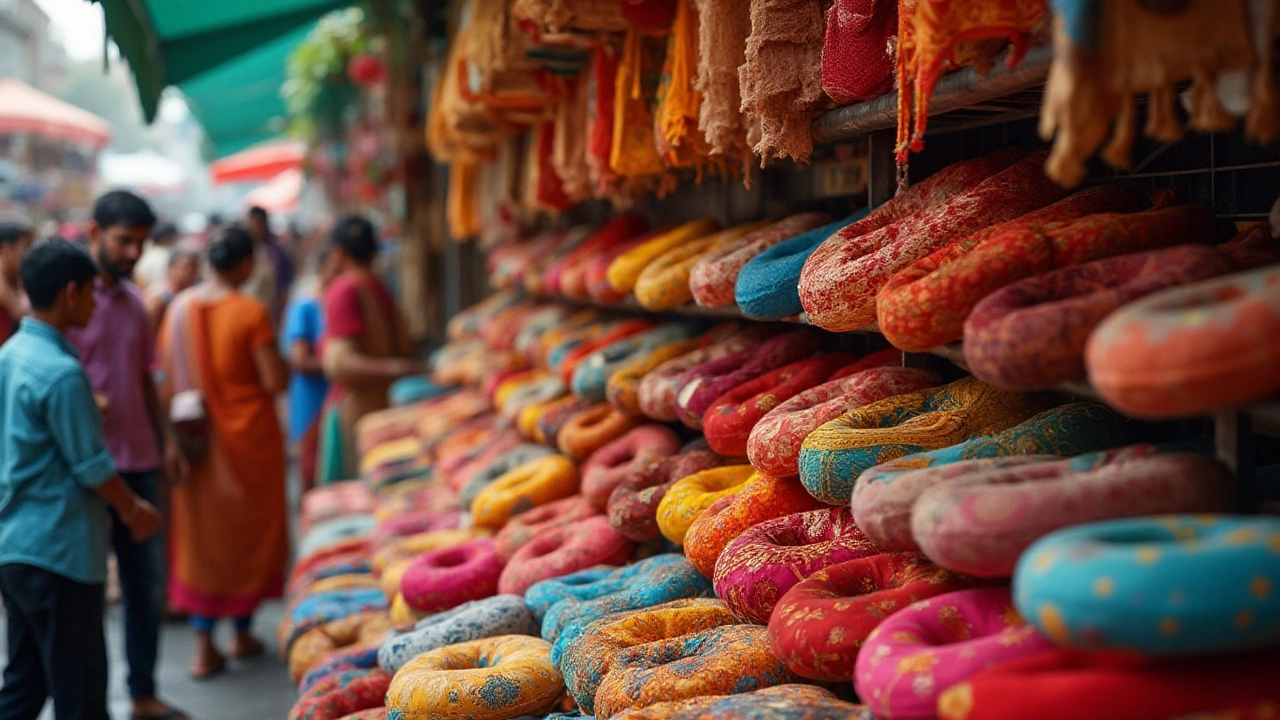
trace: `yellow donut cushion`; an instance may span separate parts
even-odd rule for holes
[[[738,493],[758,475],[752,465],[730,465],[702,471],[681,479],[671,486],[657,508],[657,523],[660,530],[667,539],[678,545],[682,545],[686,534],[695,519],[718,499]]]
[[[711,219],[703,218],[683,224],[640,245],[626,252],[613,261],[607,272],[607,278],[610,284],[616,291],[625,295],[632,292],[643,270],[658,257],[672,248],[682,245],[687,242],[703,237],[720,229],[719,223]]]
[[[579,481],[577,466],[573,461],[561,455],[552,455],[525,464],[501,476],[477,495],[471,506],[471,512],[476,526],[496,530],[501,528],[511,517],[529,509],[574,495],[578,491]]]
[[[671,248],[656,258],[642,270],[635,284],[634,292],[640,304],[650,310],[659,311],[673,309],[689,302],[694,298],[689,282],[693,266],[710,252],[735,241],[766,224],[765,220],[740,225],[689,241]]]

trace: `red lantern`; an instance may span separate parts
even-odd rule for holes
[[[352,81],[361,85],[373,85],[381,82],[385,74],[385,69],[382,61],[378,56],[362,54],[351,58],[348,64],[348,74]]]

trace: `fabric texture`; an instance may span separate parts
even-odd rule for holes
[[[817,0],[752,0],[751,5],[751,34],[746,41],[745,62],[738,68],[743,110],[759,129],[754,141],[754,152],[764,161],[786,157],[805,163],[813,150],[809,127],[813,117],[830,102],[822,91],[821,56],[824,28],[823,5]]]
[[[843,105],[856,101],[871,100],[884,94],[892,88],[895,57],[889,41],[898,31],[898,3],[893,0],[836,0],[827,11],[822,57],[822,88],[835,103]]]
[[[690,275],[690,289],[697,304],[704,307],[720,307],[732,304],[735,300],[735,285],[742,268],[752,259],[768,248],[830,221],[830,217],[823,213],[801,213],[770,223],[735,241],[713,250],[695,264]]]
[[[776,320],[799,314],[804,310],[798,291],[799,278],[804,264],[815,249],[834,233],[867,215],[867,211],[863,210],[838,221],[803,232],[765,249],[742,266],[734,285],[734,296],[738,306],[748,317],[767,320]]]
[[[716,561],[727,545],[750,528],[763,522],[785,516],[819,509],[819,503],[793,478],[779,478],[757,475],[738,492],[718,499],[693,521],[684,537],[684,550],[691,563],[708,578],[714,575]]]

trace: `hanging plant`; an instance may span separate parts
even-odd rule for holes
[[[385,41],[372,28],[362,9],[356,7],[331,13],[320,20],[317,26],[295,50],[288,60],[286,81],[282,88],[290,118],[290,134],[311,142],[336,140],[343,136],[347,125],[358,112],[361,95],[360,86],[377,83],[386,72],[380,57]]]

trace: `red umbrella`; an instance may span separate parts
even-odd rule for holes
[[[0,80],[0,133],[9,134],[28,133],[55,140],[88,143],[100,148],[110,144],[110,126],[105,120],[80,108],[45,94],[16,79],[5,78]]]
[[[305,144],[297,142],[275,142],[254,147],[215,161],[211,166],[212,177],[215,184],[271,180],[287,170],[300,169],[305,162],[306,148]]]

